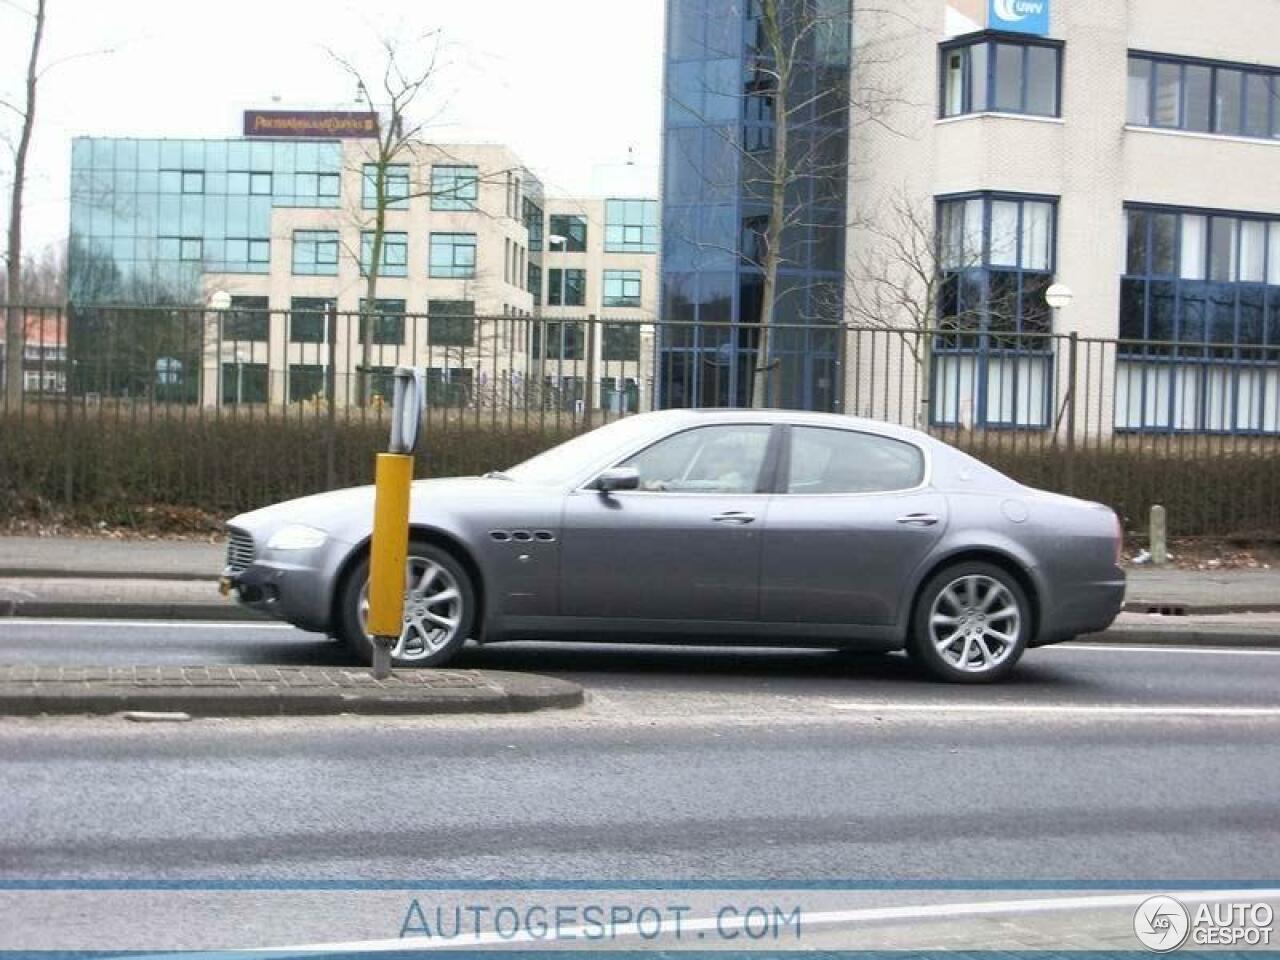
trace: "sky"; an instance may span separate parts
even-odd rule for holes
[[[366,74],[381,75],[380,38],[389,37],[419,63],[439,41],[436,77],[418,118],[430,122],[426,137],[443,142],[497,142],[509,144],[543,181],[549,193],[580,196],[603,192],[604,177],[614,178],[631,156],[636,168],[626,172],[634,190],[656,196],[660,122],[663,0],[364,0],[222,0],[214,5],[181,0],[47,0],[46,40],[40,61],[48,69],[39,87],[38,125],[29,164],[24,245],[28,253],[66,239],[70,138],[83,135],[190,137],[238,136],[242,111],[249,108],[356,108],[354,82],[331,60],[326,47],[357,63]],[[0,0],[0,100],[20,103],[35,0]],[[0,209],[7,220],[13,154],[0,142]],[[17,140],[16,118],[0,106],[0,134]]]

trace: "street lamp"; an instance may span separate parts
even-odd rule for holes
[[[1054,283],[1045,291],[1045,300],[1048,306],[1055,311],[1063,309],[1070,305],[1074,297],[1073,291],[1066,285],[1061,283]]]
[[[209,304],[212,309],[218,311],[222,311],[226,310],[231,306],[232,298],[227,291],[219,289],[215,291],[210,295]]]
[[[554,252],[555,245],[560,244],[562,253],[567,246],[567,237],[557,234],[548,234],[547,239],[550,250],[550,252]]]

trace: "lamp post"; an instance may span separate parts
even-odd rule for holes
[[[1071,494],[1074,490],[1075,423],[1078,339],[1075,330],[1068,334],[1068,352],[1067,387],[1063,400],[1066,416],[1066,458],[1063,481],[1066,493]],[[1053,314],[1053,332],[1058,333],[1060,312],[1069,306],[1073,300],[1073,292],[1066,284],[1054,283],[1045,291],[1045,299]]]

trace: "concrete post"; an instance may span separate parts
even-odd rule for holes
[[[1160,505],[1153,505],[1150,510],[1150,530],[1149,535],[1151,559],[1153,564],[1159,566],[1167,564],[1168,560],[1167,543],[1167,521],[1165,508]]]

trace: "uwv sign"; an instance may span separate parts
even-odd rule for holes
[[[988,29],[1000,30],[1046,36],[1050,30],[1050,0],[989,0]]]

